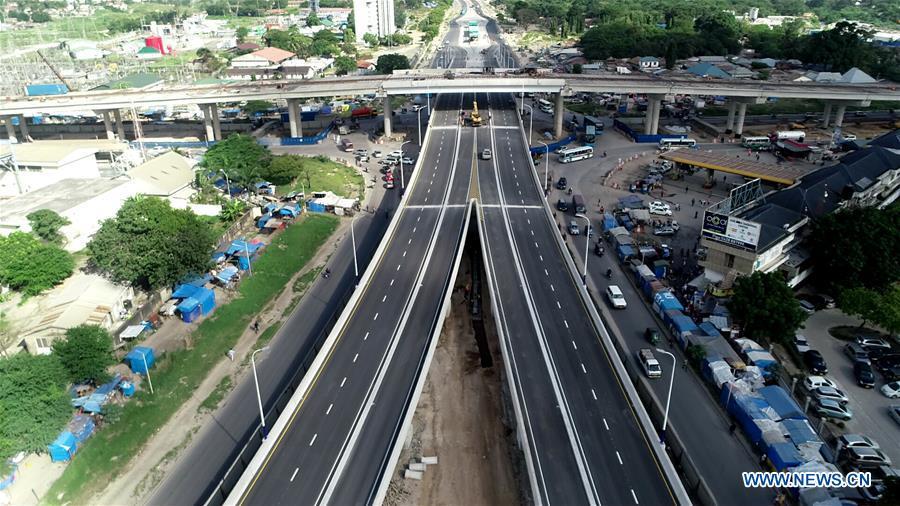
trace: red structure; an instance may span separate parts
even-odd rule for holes
[[[146,38],[145,41],[145,46],[154,48],[158,50],[163,55],[171,53],[171,48],[165,46],[162,37],[154,35]]]

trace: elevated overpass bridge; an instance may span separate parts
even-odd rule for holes
[[[872,100],[900,101],[900,90],[892,83],[865,85],[722,80],[683,77],[661,78],[645,75],[621,75],[613,74],[591,75],[574,74],[526,75],[511,69],[494,69],[487,73],[471,69],[421,69],[386,75],[333,77],[307,80],[278,80],[232,83],[221,85],[188,85],[133,89],[78,92],[57,96],[0,98],[0,116],[5,120],[10,139],[17,137],[10,117],[37,114],[58,114],[92,111],[102,114],[108,137],[113,138],[121,121],[120,109],[186,105],[199,105],[205,114],[208,140],[221,138],[218,126],[217,104],[253,100],[285,100],[288,104],[292,136],[297,136],[301,131],[298,101],[302,99],[351,95],[375,95],[382,98],[397,95],[479,92],[496,93],[555,93],[557,137],[562,133],[563,98],[579,92],[647,94],[650,98],[644,133],[657,134],[660,105],[664,97],[676,95],[714,95],[728,97],[730,105],[727,129],[741,135],[747,103],[762,103],[769,98],[790,99],[817,99],[826,101],[826,121],[834,104],[837,108],[834,124],[840,127],[846,105],[868,106]],[[385,99],[385,132],[391,133],[390,102]]]

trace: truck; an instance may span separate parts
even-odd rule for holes
[[[637,355],[638,360],[641,364],[647,377],[653,379],[662,377],[662,370],[658,361],[649,348],[648,348],[638,350]]]
[[[374,108],[370,107],[358,107],[351,112],[351,118],[369,118],[377,116],[377,112]]]
[[[582,214],[586,212],[586,208],[583,196],[580,194],[574,194],[572,198],[572,208],[576,214]]]
[[[477,127],[482,125],[482,119],[478,109],[477,101],[473,101],[473,109],[470,118],[472,127]]]
[[[770,138],[772,138],[775,140],[790,140],[794,141],[803,142],[805,138],[805,131],[797,130],[791,130],[787,131],[777,131],[770,134]]]

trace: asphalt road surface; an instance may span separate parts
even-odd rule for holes
[[[465,134],[457,125],[462,96],[439,96],[432,119],[431,139],[423,151],[418,180],[400,214],[393,219],[400,220],[381,261],[344,328],[321,371],[242,498],[244,504],[306,504],[326,502],[341,504],[372,502],[381,474],[392,464],[388,460],[416,381],[422,372],[423,360],[437,324],[443,294],[449,286],[454,256],[460,245],[465,212],[464,206],[471,175],[472,148],[466,149]]]
[[[478,101],[491,119],[489,127],[478,132],[479,142],[478,151],[490,146],[493,155],[490,163],[479,161],[479,191],[484,208],[489,254],[487,265],[491,269],[501,323],[508,340],[504,345],[516,380],[517,399],[526,415],[526,426],[534,472],[542,502],[618,504],[670,504],[675,502],[648,440],[643,433],[576,287],[577,280],[572,279],[554,235],[560,233],[542,210],[543,190],[537,186],[511,95],[482,96]]]

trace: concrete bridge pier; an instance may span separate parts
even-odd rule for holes
[[[834,124],[835,128],[839,128],[843,126],[842,125],[844,117],[846,110],[846,103],[838,103],[837,109],[835,113]]]
[[[114,119],[116,126],[117,135],[119,140],[123,142],[127,140],[125,134],[124,123],[122,119],[121,110],[119,109],[114,109],[113,112]]]
[[[209,105],[212,121],[214,136],[215,141],[222,140],[222,137],[220,121],[217,104],[214,103]]]
[[[737,103],[733,101],[729,101],[728,106],[728,113],[725,132],[727,134],[732,134],[734,127],[735,114],[737,106]]]
[[[658,134],[658,127],[661,108],[661,103],[663,99],[663,95],[648,95],[648,101],[644,124],[644,133],[648,135],[654,135]]]
[[[290,131],[290,136],[294,138],[298,137],[302,137],[302,125],[299,100],[295,99],[288,99],[287,101],[289,121]]]
[[[115,140],[115,134],[113,128],[112,119],[110,114],[110,110],[104,110],[100,111],[102,118],[106,134],[107,139],[111,140]]]
[[[563,125],[564,109],[563,94],[560,92],[555,94],[555,104],[554,127],[554,134],[557,139],[562,137],[563,133]]]
[[[390,96],[386,95],[383,100],[384,118],[384,134],[387,138],[392,136],[392,105],[390,101]]]
[[[206,139],[207,142],[215,141],[216,139],[214,130],[213,125],[213,120],[212,118],[213,114],[210,105],[205,105],[204,103],[201,107],[203,114],[204,123]]]
[[[30,135],[27,123],[24,115],[18,115],[19,120],[19,124],[23,139],[23,141],[28,142],[33,140]]]
[[[747,106],[747,102],[740,102],[737,107],[737,120],[734,131],[734,137],[739,138],[742,136],[745,118]]]
[[[10,143],[13,144],[18,142],[16,134],[15,127],[12,121],[13,116],[4,116],[3,120],[5,124],[8,137]]]
[[[823,114],[823,119],[822,128],[824,129],[829,127],[832,110],[832,102],[826,102]]]

